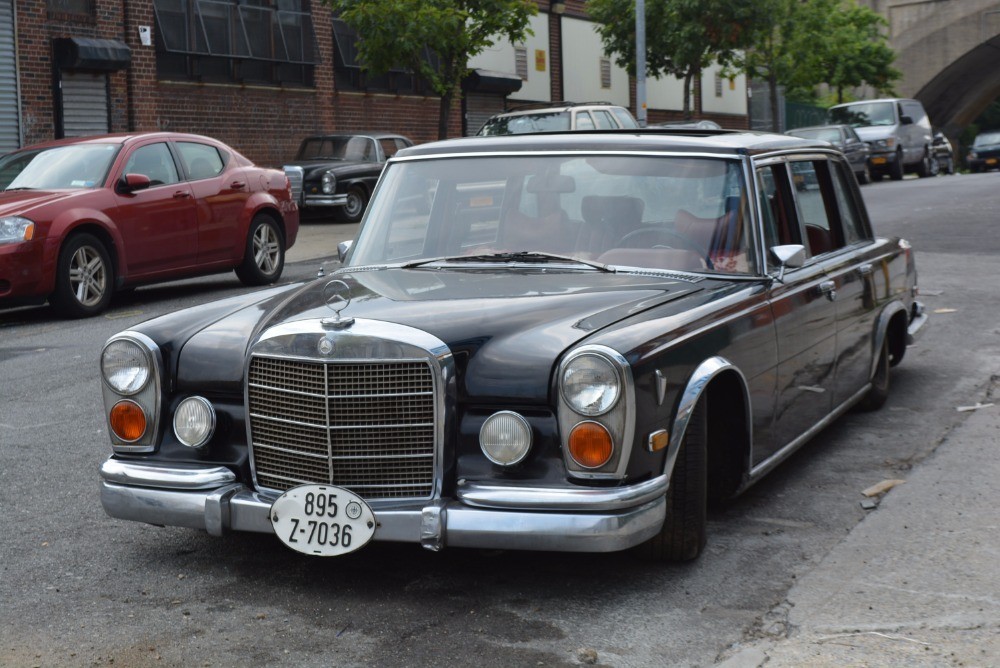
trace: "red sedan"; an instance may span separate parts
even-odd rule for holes
[[[292,246],[298,233],[299,213],[284,172],[257,166],[225,144],[206,137],[174,133],[140,133],[60,140],[32,146],[0,158],[0,305],[48,300],[68,317],[88,317],[106,309],[116,288],[232,270],[244,284],[256,286],[275,282],[282,273],[286,249]]]

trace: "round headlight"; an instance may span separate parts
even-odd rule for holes
[[[490,416],[484,423],[480,431],[480,446],[487,458],[499,465],[509,466],[522,461],[527,454],[531,445],[532,435],[530,426],[522,415],[509,411],[501,411]]]
[[[583,415],[594,416],[603,414],[610,410],[618,400],[621,390],[620,376],[616,367],[606,358],[600,355],[588,353],[575,357],[564,368],[561,381],[561,389],[564,399],[574,411]]]
[[[135,342],[125,339],[119,339],[108,344],[102,352],[101,361],[102,374],[105,381],[113,390],[124,395],[132,395],[137,393],[145,387],[151,375],[151,365],[147,352]]]
[[[322,190],[324,194],[330,194],[334,193],[336,186],[336,178],[333,172],[327,171],[322,175],[321,184]]]
[[[188,397],[181,402],[174,415],[173,423],[175,435],[182,444],[189,447],[198,448],[208,442],[214,431],[216,423],[216,417],[214,409],[209,401],[201,397]]]

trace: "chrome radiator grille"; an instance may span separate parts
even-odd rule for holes
[[[283,491],[302,483],[325,483],[345,487],[368,499],[429,498],[434,491],[434,386],[430,364],[420,361],[313,362],[256,356],[251,359],[248,382],[251,451],[259,487]]]
[[[302,201],[302,195],[304,179],[304,169],[299,166],[286,165],[282,168],[290,182],[291,190],[291,197],[293,201],[301,205]]]

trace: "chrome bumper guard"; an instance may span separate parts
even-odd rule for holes
[[[907,330],[907,345],[914,345],[921,335],[928,321],[928,316],[924,304],[914,300],[910,315],[910,321]]]
[[[439,499],[419,507],[382,509],[372,504],[378,523],[374,540],[419,543],[430,551],[450,547],[595,552],[613,552],[640,544],[658,533],[665,517],[667,477],[663,476],[630,487],[568,489],[461,484],[456,499]],[[223,467],[171,466],[131,463],[109,458],[101,467],[101,503],[110,517],[154,524],[200,529],[217,536],[229,531],[273,533],[269,515],[271,501],[236,480],[234,473]]]

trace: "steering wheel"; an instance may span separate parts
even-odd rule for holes
[[[618,240],[615,247],[622,248],[680,248],[690,250],[699,255],[706,263],[709,269],[714,269],[708,250],[686,235],[664,227],[654,228],[650,227],[638,229],[626,234]],[[636,239],[649,239],[648,243],[637,243]],[[678,245],[668,243],[672,241],[681,243]]]

